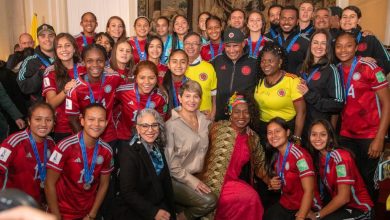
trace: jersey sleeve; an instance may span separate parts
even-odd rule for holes
[[[18,148],[17,147],[13,147],[9,144],[8,140],[9,142],[11,138],[10,138],[1,143],[0,148],[0,186],[3,188],[0,188],[1,189],[5,189],[7,182],[8,174],[8,170],[9,166],[12,162],[16,154]]]
[[[66,150],[61,150],[64,149],[69,149],[69,147],[65,148],[61,147],[64,146],[60,144],[55,147],[52,153],[48,162],[47,163],[47,168],[50,169],[51,169],[57,172],[62,172],[62,170],[63,170],[66,158]],[[62,143],[64,143],[63,141]]]
[[[312,160],[310,156],[306,154],[304,154],[298,158],[296,164],[296,165],[298,169],[300,178],[306,177],[309,176],[314,176],[315,174],[313,165]]]
[[[211,66],[211,73],[210,71],[211,77],[211,96],[216,96],[217,86],[217,78],[215,70],[213,66]]]
[[[57,91],[57,88],[55,78],[55,72],[53,71],[49,71],[47,70],[44,75],[43,79],[42,88],[42,96],[45,96],[48,91]]]
[[[106,149],[104,150],[106,150],[106,154],[105,159],[103,163],[103,166],[101,172],[103,174],[107,174],[111,173],[114,168],[114,161],[113,157],[112,152]]]
[[[291,89],[291,97],[293,101],[297,101],[303,97],[301,93],[298,90],[298,86],[300,83],[300,79],[302,79],[296,76],[292,78],[291,86],[290,91]]]
[[[350,155],[344,155],[337,157],[340,159],[335,160],[336,164],[335,168],[336,170],[336,182],[339,184],[346,184],[350,185],[354,184],[355,181],[353,176],[352,173],[353,173],[352,170],[354,166],[352,165],[353,161],[353,160]]]
[[[77,87],[69,91],[65,100],[65,113],[68,115],[76,115],[80,114],[79,103],[78,104],[77,91]]]
[[[388,82],[382,68],[375,66],[377,67],[371,70],[371,74],[369,76],[369,81],[373,90],[377,90],[388,86]]]

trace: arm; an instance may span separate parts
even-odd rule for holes
[[[47,202],[48,204],[49,210],[50,208],[51,213],[55,215],[57,219],[61,219],[60,211],[59,210],[56,192],[56,188],[55,186],[60,176],[60,173],[50,169],[47,169],[47,175],[45,185],[45,189],[44,187]]]
[[[69,122],[73,132],[76,133],[82,130],[81,124],[80,124],[79,120],[79,116],[74,115],[70,115],[68,116],[69,118]]]
[[[383,150],[384,140],[385,135],[386,137],[387,129],[389,128],[390,114],[390,94],[389,89],[387,86],[376,91],[376,93],[379,99],[381,106],[381,115],[379,127],[377,134],[373,141],[371,143],[368,152],[369,157],[374,158],[378,158]]]
[[[301,182],[303,189],[304,193],[301,201],[301,205],[298,211],[295,216],[297,220],[300,219],[300,220],[305,219],[309,212],[310,211],[313,198],[314,194],[314,176],[308,176],[301,178]]]
[[[301,137],[304,123],[306,114],[306,105],[304,99],[298,99],[293,102],[295,110],[296,110],[295,126],[294,133],[295,136]]]
[[[211,96],[212,100],[212,108],[208,118],[210,119],[208,120],[214,121],[216,113],[216,95],[213,95]],[[216,89],[215,92],[216,94]]]
[[[0,84],[0,107],[4,110],[10,115],[12,119],[16,121],[18,119],[22,118],[23,116],[12,101],[6,92],[6,91],[1,83]]]
[[[22,92],[27,95],[36,93],[40,91],[42,84],[42,76],[43,74],[39,67],[34,65],[34,60],[33,56],[30,56],[25,59],[22,64],[18,74],[17,81],[18,84]]]
[[[334,212],[346,204],[350,201],[351,190],[351,186],[346,184],[338,184],[337,189],[337,195],[334,197],[332,199],[323,209],[321,209],[319,213],[320,213],[321,218],[322,218]]]
[[[96,218],[97,213],[104,199],[108,189],[110,177],[110,174],[101,174],[100,179],[99,188],[98,188],[96,197],[92,207],[88,215],[88,217],[85,217],[83,218],[89,220],[89,217]]]
[[[67,83],[66,84],[64,88],[65,89],[61,91],[57,94],[54,90],[51,90],[46,93],[46,102],[52,106],[54,108],[58,107],[66,98],[66,95],[69,91],[72,88],[76,85],[76,81],[73,79]]]

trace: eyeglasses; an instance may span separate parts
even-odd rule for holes
[[[148,123],[144,123],[140,124],[136,124],[143,130],[149,130],[151,128],[152,130],[156,130],[159,129],[159,125],[158,123],[146,124]]]
[[[200,43],[189,43],[185,42],[184,45],[184,46],[191,47],[195,47],[200,45]]]

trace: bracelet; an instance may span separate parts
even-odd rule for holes
[[[96,217],[93,217],[88,214],[87,215],[88,219],[94,220]]]
[[[66,89],[62,90],[65,95],[68,93],[64,90]]]
[[[294,135],[291,137],[295,140],[297,140],[301,141],[303,139],[301,137]]]

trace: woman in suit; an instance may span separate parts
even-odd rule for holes
[[[163,220],[176,219],[174,208],[173,193],[171,179],[168,166],[165,159],[163,147],[165,144],[164,122],[158,112],[152,109],[146,108],[139,112],[137,117],[136,134],[129,144],[124,144],[120,148],[119,158],[120,166],[119,181],[120,179],[119,191],[119,195],[116,202],[116,210],[114,214],[114,219],[150,219]]]

